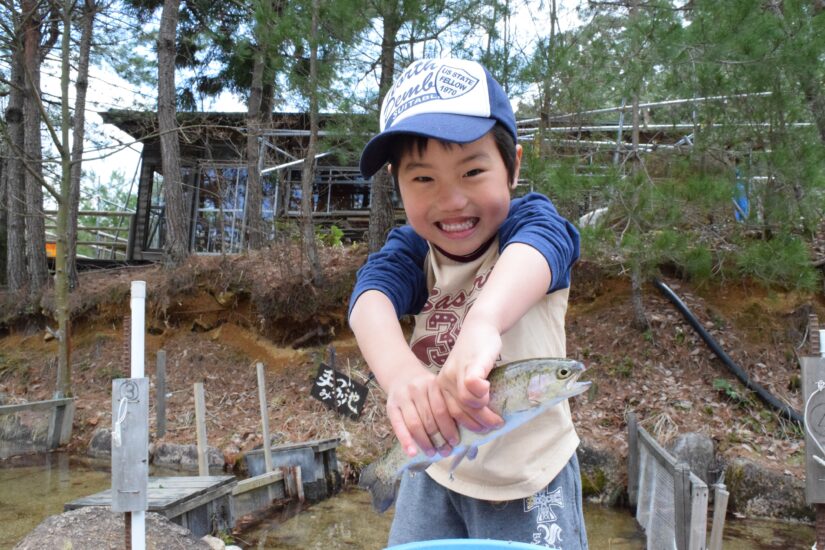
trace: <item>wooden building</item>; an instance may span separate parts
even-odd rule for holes
[[[190,251],[200,254],[238,253],[244,249],[247,216],[246,113],[178,113],[182,175],[190,229]],[[370,187],[357,168],[359,151],[347,151],[347,141],[351,135],[340,130],[346,119],[333,115],[322,115],[321,127],[322,147],[317,158],[312,204],[314,223],[321,225],[337,225],[348,238],[359,238],[368,227]],[[301,172],[309,135],[307,113],[274,113],[270,126],[263,130],[259,146],[263,198],[261,214],[267,228],[267,237],[271,239],[299,216],[301,196]],[[102,114],[105,123],[113,124],[144,145],[140,163],[137,207],[133,229],[130,233],[129,260],[156,260],[161,258],[165,234],[163,190],[163,173],[156,112],[111,110]],[[396,198],[398,217],[403,220],[403,212]]]

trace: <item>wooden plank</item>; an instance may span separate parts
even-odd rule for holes
[[[724,485],[716,485],[714,488],[714,507],[713,522],[711,530],[710,541],[708,545],[708,550],[722,550],[722,541],[726,514],[729,495],[729,492],[725,489]]]
[[[689,540],[689,522],[688,515],[690,511],[689,502],[690,489],[689,468],[683,462],[676,465],[673,477],[674,483],[674,493],[675,541],[677,550],[688,550]]]
[[[178,501],[174,505],[166,507],[162,510],[154,510],[150,507],[150,511],[157,511],[170,519],[176,517],[199,507],[212,501],[231,494],[233,487],[227,485],[194,498]]]
[[[269,428],[268,410],[266,392],[266,384],[264,366],[260,361],[256,365],[261,419],[262,421],[263,445],[265,460],[265,467],[267,473],[273,471],[273,465],[271,449],[271,442]]]
[[[280,471],[271,471],[261,475],[239,481],[234,487],[232,493],[233,496],[237,496],[256,489],[279,482],[283,481],[283,473]]]
[[[209,476],[207,457],[207,443],[206,428],[204,387],[202,382],[194,383],[197,434],[197,447],[199,475],[204,476]]]
[[[112,512],[141,512],[147,509],[148,480],[149,398],[149,380],[144,377],[139,378],[126,378],[112,380],[112,409],[113,431],[111,451],[111,464]],[[133,362],[135,348],[133,346]],[[117,443],[118,435],[121,441]]]
[[[149,479],[147,491],[148,509],[152,511],[164,510],[182,501],[190,501],[203,496],[211,496],[215,498],[231,491],[235,487],[235,476],[210,476],[202,478],[193,476],[191,477],[162,477]],[[111,498],[110,488],[98,493],[72,501],[64,505],[64,509],[69,510],[85,506],[110,506]]]
[[[689,530],[689,550],[704,550],[707,536],[707,515],[708,487],[699,477],[692,473],[690,475],[690,507]]]
[[[645,429],[639,426],[637,432],[639,437],[639,441],[647,446],[651,452],[650,454],[658,461],[663,468],[667,469],[668,473],[675,477],[676,473],[677,465],[676,461],[670,455]]]
[[[806,465],[806,488],[805,495],[807,504],[825,503],[825,467],[813,457],[825,458],[819,448],[825,447],[825,390],[820,390],[818,382],[825,380],[825,358],[819,357],[801,357],[802,393],[805,408],[802,412],[806,422],[805,437]]]
[[[631,412],[627,416],[628,438],[628,496],[631,507],[635,507],[638,502],[639,472],[638,427],[635,413]]]
[[[55,407],[61,406],[65,406],[74,401],[74,398],[64,398],[60,399],[56,399],[32,402],[10,405],[6,405],[0,406],[0,415],[13,414],[24,411],[38,411],[49,410]]]
[[[159,439],[164,436],[166,432],[166,350],[158,350],[156,357],[156,426],[156,435]]]

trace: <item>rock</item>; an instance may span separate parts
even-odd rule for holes
[[[111,512],[108,507],[85,507],[48,517],[24,538],[14,546],[14,550],[63,550],[67,548],[82,549],[80,548],[109,549],[116,550],[124,547],[124,514]],[[209,546],[197,538],[188,530],[174,523],[157,513],[146,512],[146,550],[162,550],[173,548],[209,549]]]
[[[583,497],[604,503],[611,506],[616,505],[622,496],[626,494],[627,472],[626,461],[615,453],[594,447],[589,441],[582,441],[577,451],[581,473]]]
[[[158,443],[155,448],[152,458],[152,463],[157,466],[176,468],[187,470],[198,470],[198,464],[197,445],[184,445],[168,443]],[[224,458],[221,452],[217,448],[209,446],[207,452],[207,462],[209,468],[224,468]]]
[[[224,542],[220,539],[216,537],[210,535],[206,535],[200,539],[209,546],[212,550],[225,550],[226,546]]]
[[[94,433],[90,441],[87,452],[88,455],[99,458],[106,458],[111,457],[111,431],[107,428],[98,428]]]
[[[719,471],[717,465],[714,442],[708,435],[692,432],[679,435],[673,440],[667,449],[678,461],[686,463],[692,472],[709,485],[717,481]]]
[[[805,502],[805,484],[803,480],[796,479],[779,472],[773,472],[742,458],[737,458],[727,465],[725,472],[725,483],[730,494],[728,506],[729,513],[738,513],[748,517],[777,518],[814,521],[814,509]]]

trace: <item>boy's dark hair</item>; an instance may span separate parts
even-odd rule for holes
[[[389,157],[388,161],[391,165],[391,172],[397,183],[398,175],[398,166],[403,155],[410,154],[415,150],[421,155],[426,149],[429,137],[412,134],[401,134],[394,138],[389,147]],[[515,178],[516,162],[516,143],[511,133],[501,123],[496,123],[491,131],[495,143],[505,165],[508,177],[507,183],[508,187]],[[460,144],[439,140],[435,140],[447,147]]]

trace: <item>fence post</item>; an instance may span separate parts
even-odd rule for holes
[[[262,420],[263,444],[265,463],[265,471],[268,472],[272,471],[273,467],[269,426],[268,411],[264,365],[260,361],[256,365],[259,397],[261,418]]]
[[[160,438],[165,435],[166,427],[166,354],[165,350],[158,350],[156,360],[156,394],[157,404],[156,413],[157,417],[156,428],[156,437]]]
[[[689,515],[689,546],[690,550],[704,550],[707,536],[707,514],[708,488],[706,484],[695,476],[693,478],[696,482],[692,482],[689,475],[690,492],[689,490],[690,501],[688,509]]]
[[[197,447],[199,476],[209,476],[207,456],[207,439],[206,428],[204,387],[202,382],[198,382],[194,384],[197,436]]]
[[[710,541],[708,545],[708,550],[722,550],[722,536],[723,534],[729,493],[721,483],[714,486],[714,507],[713,522],[711,532]]]
[[[688,550],[689,532],[689,522],[687,518],[690,509],[688,501],[690,493],[690,482],[689,478],[690,472],[686,464],[682,463],[678,463],[675,467],[674,472],[674,508],[675,530],[675,541],[677,550]]]
[[[628,498],[632,509],[634,509],[638,503],[639,469],[638,426],[636,416],[634,412],[629,412],[627,416],[628,436]]]

